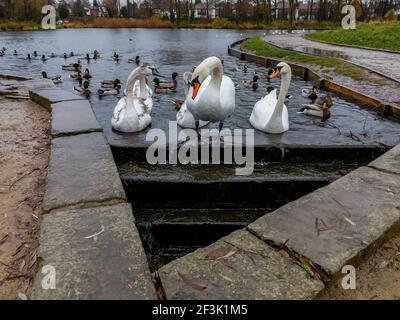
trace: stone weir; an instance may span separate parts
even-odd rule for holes
[[[31,100],[51,110],[53,139],[46,192],[43,205],[44,216],[41,231],[38,269],[34,282],[33,299],[229,299],[313,299],[339,274],[345,264],[357,264],[398,229],[400,214],[399,194],[400,190],[399,147],[385,154],[392,146],[376,143],[343,143],[339,140],[327,145],[321,140],[316,144],[282,140],[266,142],[256,137],[254,172],[249,176],[237,176],[234,165],[149,165],[146,161],[147,146],[140,141],[129,146],[111,145],[112,152],[88,102],[73,94],[55,89],[30,91]],[[56,290],[48,290],[53,270],[56,276]],[[154,280],[151,276],[150,270],[158,271]]]

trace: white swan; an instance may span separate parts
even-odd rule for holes
[[[150,93],[147,89],[146,81],[146,77],[152,75],[152,68],[146,64],[135,69],[130,75],[127,81],[126,90],[126,96],[119,101],[114,111],[111,122],[114,129],[124,133],[132,133],[142,131],[151,124],[151,112],[153,105],[152,97]],[[134,89],[135,85],[139,87],[139,89]]]
[[[187,108],[186,102],[184,101],[175,101],[175,103],[178,109],[178,104],[179,106],[179,110],[176,116],[177,122],[180,127],[184,128],[195,129],[196,127],[196,122],[193,116]],[[187,72],[183,74],[184,86],[185,99],[188,97],[189,89],[192,77],[192,73],[188,72]],[[206,126],[210,122],[204,121],[200,121],[199,126],[200,128]]]
[[[291,80],[291,67],[287,64],[282,62],[277,65],[277,67],[268,72],[271,78],[277,77],[280,73],[281,77],[281,86],[278,100],[277,97],[277,90],[275,89],[266,96],[256,103],[250,118],[250,122],[254,128],[267,133],[278,134],[285,132],[289,130],[289,122],[288,111],[284,103],[285,103]]]
[[[223,74],[223,66],[221,60],[216,57],[211,57],[204,60],[193,72],[192,81],[186,101],[188,110],[192,113],[196,121],[196,128],[199,128],[199,121],[220,122],[220,130],[222,130],[224,120],[233,114],[235,107],[235,86],[232,80]]]

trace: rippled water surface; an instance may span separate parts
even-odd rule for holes
[[[59,30],[51,32],[24,32],[0,33],[0,46],[8,48],[7,55],[0,58],[0,73],[17,74],[40,77],[42,71],[47,71],[48,75],[61,74],[64,82],[59,86],[71,91],[75,83],[69,77],[70,72],[61,70],[61,65],[66,62],[62,56],[64,52],[74,51],[82,60],[84,69],[88,66],[93,76],[91,102],[97,117],[104,128],[110,143],[134,146],[144,142],[145,132],[132,135],[122,135],[112,131],[110,125],[112,112],[120,96],[110,96],[99,98],[96,93],[101,80],[118,78],[124,81],[135,66],[126,61],[139,54],[142,62],[148,62],[157,66],[159,71],[165,76],[169,76],[175,71],[181,74],[190,70],[205,58],[214,55],[224,60],[226,74],[231,77],[238,86],[236,95],[237,107],[235,113],[226,123],[226,127],[235,128],[250,128],[249,119],[253,106],[265,93],[266,84],[262,83],[258,92],[252,92],[241,85],[242,81],[253,77],[254,71],[267,72],[264,68],[248,63],[249,68],[247,72],[237,71],[237,65],[241,66],[245,63],[227,54],[227,46],[235,41],[247,37],[264,34],[264,31],[202,30],[117,29],[84,29],[80,30]],[[324,145],[376,143],[377,141],[389,144],[399,143],[399,123],[379,116],[335,96],[335,104],[332,110],[332,117],[328,124],[321,124],[318,119],[295,113],[302,104],[308,102],[299,95],[302,88],[312,85],[295,76],[289,89],[293,97],[287,104],[290,116],[291,130],[285,134],[276,136],[257,133],[256,138],[258,143],[277,143],[301,145],[310,144]],[[152,127],[168,128],[168,120],[175,120],[175,110],[170,100],[184,97],[181,77],[177,93],[169,95],[158,95],[154,96],[153,122]],[[35,51],[48,55],[53,52],[58,56],[43,63],[38,57],[29,63],[26,58],[27,53]],[[97,50],[101,53],[101,59],[88,63],[83,59],[85,54]],[[110,58],[115,50],[121,55],[121,61],[117,63]],[[275,78],[271,85],[279,88],[280,80]],[[14,48],[19,52],[18,58],[12,55]],[[70,58],[67,63],[73,63],[76,59]]]

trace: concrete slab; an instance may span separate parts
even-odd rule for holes
[[[395,173],[400,174],[400,144],[399,144],[391,150],[383,155],[383,156],[372,162],[369,166],[372,167],[386,171]]]
[[[313,299],[325,286],[318,280],[313,280],[305,271],[295,264],[291,258],[283,256],[265,243],[245,230],[240,230],[220,240],[214,244],[170,263],[159,270],[160,277],[167,299],[172,300],[189,300],[194,299],[229,300],[233,299],[244,300],[300,299]]]
[[[99,124],[94,114],[90,104],[87,100],[75,100],[73,101],[69,101],[57,103],[51,105],[52,113],[52,135],[55,137],[78,134],[80,133],[101,132],[102,128]]]
[[[48,212],[53,209],[76,205],[83,205],[86,203],[125,200],[126,198],[122,185],[111,151],[103,134],[101,133],[92,133],[75,136],[65,137],[53,139],[46,192],[44,197],[43,206],[44,212]]]
[[[100,299],[133,300],[156,299],[155,291],[148,268],[146,257],[142,247],[141,240],[135,225],[131,207],[126,203],[112,206],[62,211],[44,216],[41,227],[40,247],[38,257],[40,262],[39,269],[34,281],[34,287],[31,299],[37,300],[71,300],[75,299],[94,300]],[[45,290],[42,286],[42,279],[47,275],[40,272],[44,266],[52,266],[56,272],[56,290]],[[99,233],[96,237],[90,236]]]
[[[32,100],[42,106],[50,110],[52,104],[65,101],[80,100],[85,100],[84,98],[75,94],[74,93],[59,89],[36,89],[28,91]]]
[[[341,271],[342,267],[347,264],[356,264],[363,255],[369,253],[376,243],[383,239],[394,230],[399,227],[400,211],[400,175],[389,174],[370,168],[362,167],[329,185],[281,208],[276,211],[261,218],[249,226],[248,230],[255,234],[265,241],[279,245],[285,244],[289,249],[307,257],[315,264],[319,266],[330,275],[334,275]]]

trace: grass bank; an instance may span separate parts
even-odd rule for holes
[[[343,29],[331,30],[309,34],[306,37],[312,40],[326,41],[334,43],[359,46],[371,48],[376,48],[396,51],[400,51],[400,21],[387,21],[385,22],[358,23],[356,30],[345,30]]]
[[[329,22],[320,22],[311,21],[300,22],[293,27],[286,21],[275,21],[270,24],[259,23],[255,22],[248,22],[236,23],[224,18],[219,18],[210,23],[204,21],[193,23],[183,22],[179,24],[174,24],[169,21],[154,17],[147,19],[134,19],[112,18],[98,18],[91,17],[83,19],[75,19],[66,24],[58,25],[58,29],[93,28],[188,28],[211,29],[229,29],[246,30],[291,29],[301,29],[324,30],[337,28],[336,24]],[[0,20],[0,31],[17,31],[40,30],[40,22],[24,22],[5,20]]]
[[[365,70],[344,61],[333,58],[325,57],[319,57],[278,48],[267,43],[259,37],[249,39],[242,44],[242,48],[249,50],[258,55],[274,58],[281,59],[285,61],[295,62],[322,67],[322,72],[328,73],[333,72],[350,77],[356,80],[363,80],[365,77]]]

